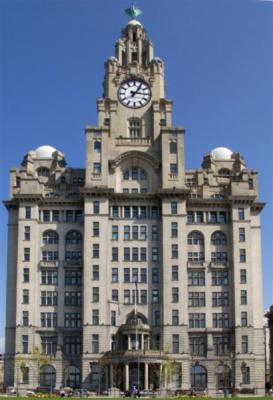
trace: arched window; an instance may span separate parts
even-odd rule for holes
[[[58,244],[59,240],[58,234],[57,232],[52,230],[48,230],[43,233],[43,244],[47,245],[48,244]]]
[[[226,168],[223,168],[218,171],[218,175],[221,177],[229,177],[231,176],[231,172],[230,170]]]
[[[146,181],[147,179],[147,173],[144,169],[136,167],[130,167],[132,168],[128,168],[123,171],[123,179],[126,180],[137,180]]]
[[[204,245],[204,238],[202,233],[197,231],[192,231],[194,232],[189,233],[188,238],[188,244],[191,245]]]
[[[67,386],[73,388],[73,389],[81,387],[80,386],[80,371],[78,367],[74,366],[69,366],[65,371],[65,386]]]
[[[94,142],[94,152],[99,153],[101,152],[101,141],[97,140],[95,141]]]
[[[191,367],[191,387],[195,390],[205,390],[207,386],[207,373],[206,369],[203,366],[197,365]]]
[[[138,118],[133,118],[129,120],[129,137],[132,138],[140,138],[141,136],[141,120]]]
[[[54,367],[50,365],[44,365],[40,367],[40,386],[54,388],[56,383],[56,371]]]
[[[65,241],[66,244],[82,244],[82,235],[79,231],[73,230],[71,231],[70,231],[66,234]]]
[[[227,243],[227,239],[225,233],[220,231],[215,231],[211,236],[211,244],[214,245],[226,245]]]
[[[231,371],[229,367],[225,365],[221,365],[217,367],[215,372],[216,378],[216,383],[217,389],[225,389],[230,387],[231,385]]]
[[[50,170],[48,168],[44,167],[41,167],[37,169],[37,172],[38,176],[47,177],[49,177],[50,173]]]

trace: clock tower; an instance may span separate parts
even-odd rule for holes
[[[184,181],[184,129],[172,127],[172,101],[165,97],[164,63],[159,57],[154,57],[154,50],[153,45],[141,23],[135,18],[129,21],[127,25],[122,31],[121,38],[117,40],[115,48],[115,56],[109,58],[105,63],[105,73],[103,85],[103,97],[97,100],[98,126],[90,126],[86,127],[87,147],[86,186],[108,187],[117,190],[112,175],[111,165],[113,167],[117,158],[126,153],[130,158],[132,162],[147,155],[149,159],[163,167],[159,175],[160,183],[157,188],[167,189],[175,187],[181,189]],[[93,150],[94,143],[97,139],[101,142],[102,150],[100,158]],[[178,150],[172,154],[165,152],[166,146],[173,141]],[[129,11],[131,16],[135,17],[136,8],[132,7]],[[133,151],[136,156],[131,156]]]

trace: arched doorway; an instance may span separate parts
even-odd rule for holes
[[[215,372],[216,378],[216,386],[218,390],[230,388],[231,384],[231,371],[229,367],[225,365],[221,365],[217,367]]]
[[[200,365],[193,365],[191,369],[191,385],[192,389],[197,390],[205,390],[207,387],[207,373],[206,368]]]
[[[65,371],[65,386],[67,386],[73,388],[79,388],[80,386],[80,371],[78,367],[70,365]]]
[[[55,368],[51,365],[44,365],[40,367],[40,386],[45,387],[54,388],[56,383],[56,372]]]

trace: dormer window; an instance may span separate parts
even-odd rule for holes
[[[140,138],[141,136],[141,120],[137,118],[134,118],[129,120],[129,137],[132,138]]]

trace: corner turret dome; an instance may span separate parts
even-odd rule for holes
[[[49,145],[45,145],[38,147],[35,151],[35,158],[42,159],[48,159],[53,157],[53,153],[57,151],[55,148]]]
[[[232,158],[233,151],[230,150],[230,149],[223,147],[218,147],[214,149],[213,149],[210,153],[212,159],[215,160],[231,160]]]

